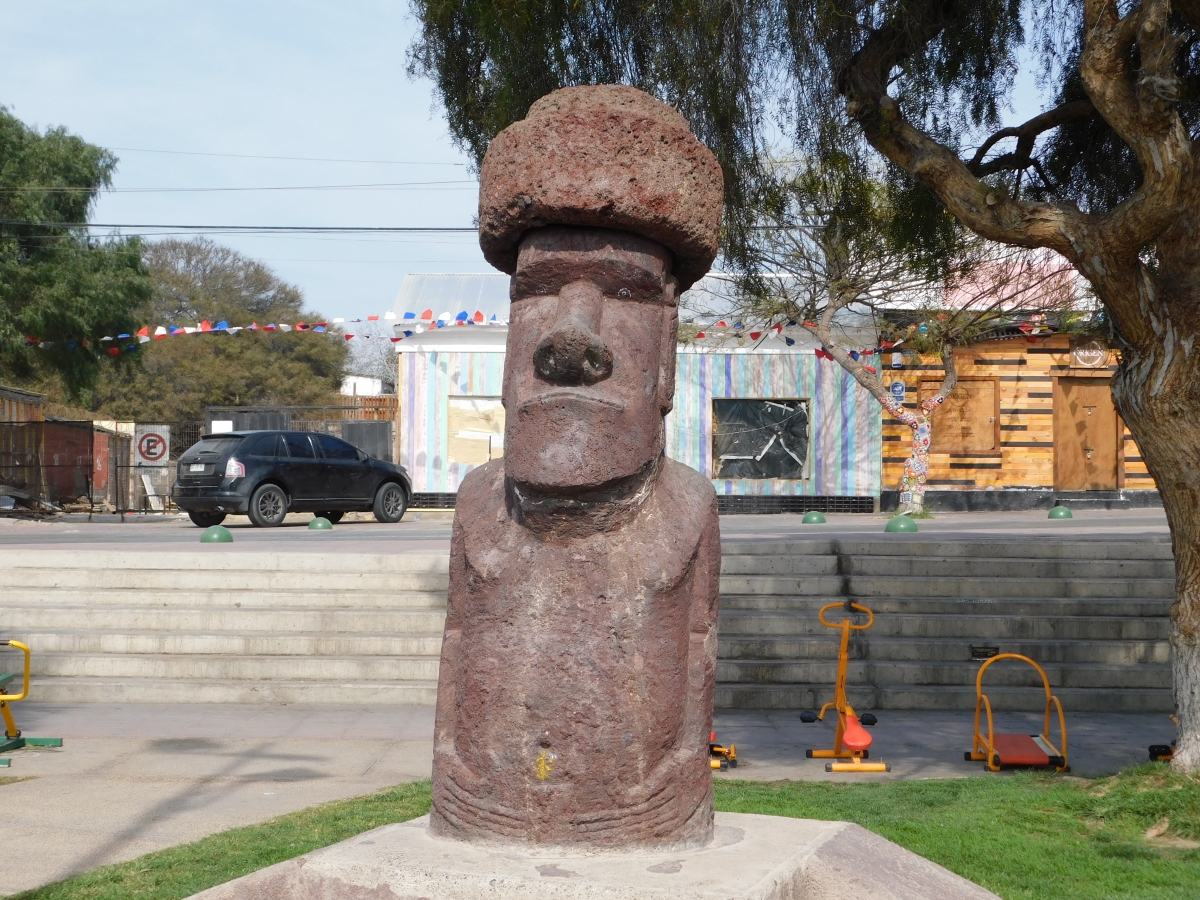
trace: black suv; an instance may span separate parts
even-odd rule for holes
[[[412,495],[411,482],[403,466],[375,459],[350,444],[327,434],[284,431],[250,431],[206,435],[180,457],[171,497],[198,527],[208,527],[222,522],[227,514],[247,514],[254,524],[261,527],[279,526],[287,512],[312,511],[335,523],[349,510],[372,510],[378,521],[392,524],[401,520]]]

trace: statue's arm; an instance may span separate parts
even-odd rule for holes
[[[688,712],[686,727],[704,743],[707,752],[708,733],[711,729],[717,653],[717,623],[721,549],[719,521],[715,494],[706,513],[706,522],[699,541],[692,579],[689,618],[689,696],[696,700]],[[698,739],[689,734],[687,742]]]
[[[456,517],[452,532],[446,618],[441,652],[437,699],[435,735],[435,754],[439,748],[453,753],[456,727],[457,681],[461,639],[461,626],[466,598],[467,574],[464,531]]]

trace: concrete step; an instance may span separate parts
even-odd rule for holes
[[[851,661],[847,668],[848,683],[879,685],[882,681],[890,687],[926,685],[974,686],[980,666],[978,662],[944,662],[878,661]],[[1136,666],[1092,664],[1088,666],[1043,664],[1053,690],[1063,687],[1096,689],[1129,688],[1170,691],[1172,683],[1170,664]],[[777,684],[835,682],[837,661],[792,660],[784,661],[718,660],[718,681],[766,684]],[[1037,687],[1041,681],[1029,665],[1003,661],[989,668],[985,675],[985,693],[990,693],[995,686]]]
[[[1142,578],[1133,580],[1098,578],[977,577],[947,578],[848,576],[845,580],[845,593],[857,597],[908,597],[912,596],[991,597],[1108,597],[1174,598],[1174,580]]]
[[[1042,664],[1067,664],[1083,666],[1102,664],[1137,667],[1149,664],[1170,664],[1170,648],[1167,640],[1042,640],[1010,639],[986,642],[957,638],[916,638],[874,636],[867,640],[852,641],[848,649],[851,660],[868,659],[876,662],[909,661],[937,663],[970,661],[972,644],[988,643],[1001,651],[1026,655]],[[718,642],[719,661],[740,661],[835,660],[838,652],[838,642],[818,637],[793,639],[722,634]]]
[[[973,616],[978,614],[1020,616],[1030,615],[1163,617],[1168,616],[1173,600],[1166,598],[1137,599],[1133,598],[1024,598],[888,597],[884,598],[855,598],[862,605],[867,605],[878,616],[908,613]],[[719,608],[724,612],[783,611],[803,613],[815,616],[823,606],[844,601],[842,597],[800,597],[781,595],[722,595]],[[834,609],[826,617],[833,621],[840,621],[842,613]],[[865,621],[861,614],[855,613],[859,621]]]
[[[330,593],[363,592],[383,593],[393,591],[446,591],[449,575],[434,573],[406,573],[335,571],[318,573],[270,570],[227,570],[109,569],[91,570],[76,568],[51,569],[27,567],[4,572],[7,585],[16,588],[48,590],[62,588],[82,590],[99,589],[201,591],[220,591],[225,590],[275,592],[294,590],[326,590]]]
[[[837,556],[829,554],[816,555],[812,554],[786,554],[777,556],[747,555],[723,555],[721,570],[722,575],[837,575],[839,562]]]
[[[740,594],[753,593],[807,596],[823,596],[842,593],[844,580],[839,574],[827,575],[721,575],[720,580],[720,590],[722,594],[731,593]]]
[[[161,570],[175,573],[203,571],[255,572],[268,571],[316,574],[335,573],[448,574],[448,558],[446,554],[420,553],[385,553],[320,552],[320,543],[313,543],[313,554],[230,548],[226,545],[211,545],[201,548],[151,552],[132,550],[91,550],[77,554],[64,553],[57,550],[31,549],[10,546],[0,548],[0,567],[9,572],[26,569],[78,570],[88,573],[108,569],[135,570]]]
[[[1174,566],[1172,560],[1117,560],[1107,559],[1073,560],[1001,557],[995,558],[867,556],[863,555],[842,555],[840,570],[842,574],[863,576],[880,575],[892,577],[952,578],[1007,577],[1062,579],[1150,579],[1174,581]]]
[[[1151,536],[1129,541],[1077,541],[1046,539],[1035,541],[1024,541],[933,538],[922,535],[891,535],[877,538],[850,538],[820,541],[757,542],[748,541],[725,542],[722,555],[781,556],[811,554],[833,554],[845,557],[864,556],[995,558],[1079,560],[1173,560],[1170,539]]]
[[[301,632],[353,633],[442,634],[445,616],[444,609],[420,610],[277,608],[264,609],[204,607],[112,607],[60,606],[54,607],[6,606],[4,613],[5,634],[20,640],[22,632],[48,630],[203,632],[281,634]]]
[[[314,590],[310,577],[306,576],[303,585],[293,589],[269,591],[232,589],[174,590],[164,588],[131,590],[126,588],[109,588],[103,589],[6,587],[4,593],[5,604],[44,607],[64,606],[143,607],[223,607],[266,609],[304,608],[319,609],[422,609],[445,608],[446,591],[344,591],[332,588],[322,591]]]
[[[959,710],[964,713],[965,740],[969,746],[976,698],[974,687],[936,686],[914,686],[856,688],[848,686],[847,695],[855,711],[901,709]],[[724,682],[716,686],[716,707],[726,709],[765,709],[794,710],[815,709],[833,698],[833,684],[791,685],[767,685]],[[1108,689],[1101,691],[1088,688],[1065,688],[1054,691],[1068,715],[1089,712],[1172,712],[1174,707],[1170,691],[1150,691],[1143,689]],[[986,692],[996,715],[1001,718],[1005,711],[1040,712],[1045,709],[1045,694],[1040,688],[1000,687]],[[880,715],[879,734],[886,726],[886,718]]]
[[[237,680],[126,678],[77,678],[39,677],[31,681],[31,694],[42,702],[85,703],[141,702],[174,703],[182,702],[237,703],[384,705],[434,705],[436,701],[436,680],[406,681],[276,681],[272,682]]]
[[[439,660],[436,656],[406,657],[359,656],[351,657],[333,657],[174,654],[111,654],[39,653],[34,659],[34,674],[55,677],[244,680],[262,682],[289,681],[416,681],[437,679]]]
[[[274,631],[254,634],[232,632],[218,633],[194,633],[149,631],[25,631],[20,639],[36,649],[38,653],[85,654],[209,654],[324,657],[329,656],[408,656],[439,657],[442,636],[439,630],[433,633],[413,634],[278,633]]]
[[[972,616],[928,616],[919,614],[878,616],[870,633],[872,639],[889,636],[920,637],[953,637],[983,641],[1011,638],[1051,640],[1167,640],[1169,620],[1165,618],[1141,619],[1126,617],[1072,617],[1040,616],[1010,617],[981,614]],[[796,636],[827,635],[831,632],[810,614],[726,612],[719,615],[719,628],[722,635]]]

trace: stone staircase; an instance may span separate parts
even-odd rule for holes
[[[813,540],[771,544],[727,542],[722,565],[717,707],[810,709],[831,698],[839,633],[818,624],[819,607],[850,597],[875,610],[875,626],[853,637],[848,680],[852,702],[864,709],[971,709],[978,662],[970,660],[972,644],[1026,654],[1043,664],[1063,704],[1072,711],[1167,711],[1172,709],[1167,625],[1173,587],[1170,544],[1157,538],[1114,543],[932,540],[882,537],[870,540]],[[61,701],[433,704],[444,615],[448,560],[441,555],[274,552],[202,549],[165,553],[0,548],[0,637],[25,641],[34,649],[34,700]],[[1004,663],[989,670],[988,691],[998,708],[1039,709],[1042,702],[1025,669]],[[19,660],[6,650],[0,670],[11,670]]]
[[[816,621],[821,605],[850,598],[874,610],[875,626],[852,637],[847,682],[851,702],[863,709],[973,709],[978,661],[972,661],[972,644],[1027,655],[1041,663],[1063,705],[1071,711],[1169,711],[1173,708],[1167,633],[1174,581],[1170,543],[1151,539],[1123,542],[1038,542],[892,539],[789,542],[785,544],[726,544],[723,555],[717,700],[718,708],[814,708],[831,699],[840,633]],[[987,672],[986,691],[997,708],[1041,710],[1045,698],[1030,667],[1001,662]]]
[[[73,555],[65,548],[61,551],[3,549],[0,554],[4,583],[0,613],[0,637],[21,639],[33,649],[33,699],[47,701],[434,704],[447,584],[447,558],[443,555],[214,551],[157,553],[83,551]]]

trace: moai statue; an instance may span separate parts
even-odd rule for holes
[[[699,846],[711,839],[714,817],[708,744],[713,706],[720,543],[715,493],[708,478],[664,456],[664,418],[672,406],[679,294],[707,271],[716,254],[723,197],[721,168],[675,110],[632,87],[565,88],[543,98],[491,143],[481,171],[480,242],[488,262],[511,275],[511,310],[503,390],[506,456],[470,472],[458,491],[436,717],[431,828],[438,835],[466,840],[601,848]]]

